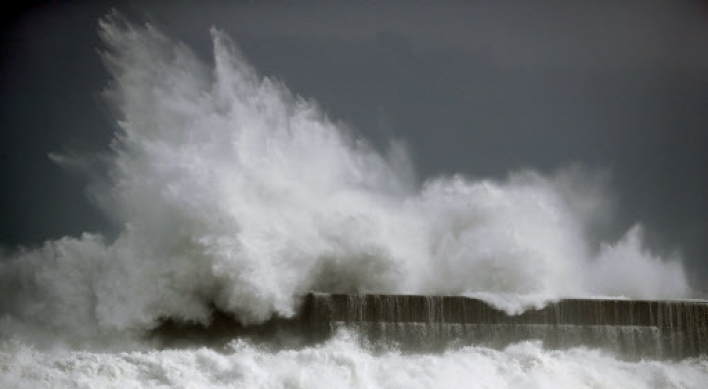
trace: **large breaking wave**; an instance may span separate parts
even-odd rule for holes
[[[246,324],[259,323],[274,315],[289,316],[296,311],[299,298],[310,290],[391,293],[467,294],[486,298],[512,311],[553,298],[603,295],[633,298],[684,298],[690,293],[680,260],[659,258],[643,247],[641,228],[635,225],[614,243],[594,245],[589,230],[597,218],[610,212],[602,180],[584,170],[570,167],[550,176],[524,169],[503,180],[473,180],[458,175],[433,178],[418,184],[403,145],[394,141],[384,154],[328,119],[315,103],[290,93],[282,83],[259,75],[245,60],[225,34],[213,28],[213,61],[203,62],[185,45],[176,43],[151,26],[135,26],[112,14],[100,22],[100,33],[106,47],[102,56],[113,78],[105,94],[118,119],[104,184],[95,195],[101,207],[119,224],[121,232],[114,240],[93,233],[46,242],[41,248],[24,250],[0,261],[0,333],[40,340],[82,342],[137,334],[155,326],[160,318],[207,322],[212,307],[231,312]]]

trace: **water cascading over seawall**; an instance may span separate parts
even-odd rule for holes
[[[708,301],[651,301],[584,299],[568,299],[549,304],[542,309],[528,310],[518,315],[509,315],[479,299],[447,296],[310,294],[306,298],[297,321],[301,329],[314,337],[328,337],[340,328],[351,328],[363,342],[376,347],[395,346],[412,350],[440,350],[450,347],[474,344],[502,347],[513,342],[534,339],[542,340],[547,347],[558,348],[577,346],[597,347],[630,356],[680,358],[708,354]]]

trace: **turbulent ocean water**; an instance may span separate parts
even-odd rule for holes
[[[602,349],[547,350],[537,341],[518,343],[501,350],[470,346],[439,353],[407,353],[394,349],[372,351],[344,331],[322,344],[276,348],[254,341],[234,339],[226,348],[196,344],[174,349],[161,349],[146,335],[163,320],[207,324],[214,309],[232,314],[242,324],[255,326],[273,317],[292,317],[307,292],[357,292],[475,296],[513,313],[560,298],[605,296],[641,299],[679,299],[692,297],[680,258],[659,258],[643,246],[641,227],[636,225],[612,242],[595,243],[591,230],[612,212],[603,176],[577,168],[566,168],[548,176],[528,169],[512,173],[505,180],[473,179],[455,175],[418,180],[403,142],[393,141],[383,152],[327,117],[315,102],[289,92],[282,82],[258,74],[224,33],[212,28],[213,58],[207,62],[153,27],[133,25],[113,13],[100,21],[101,55],[112,77],[104,94],[118,121],[109,153],[89,161],[52,153],[51,159],[68,167],[89,163],[103,174],[91,187],[91,195],[121,231],[114,238],[92,233],[49,241],[39,248],[18,250],[0,260],[0,388],[70,387],[283,388],[353,387],[370,388],[704,388],[708,383],[708,359],[625,360]]]
[[[574,349],[563,351],[547,351],[534,342],[516,344],[502,350],[471,347],[439,354],[404,355],[395,351],[373,354],[361,348],[343,334],[319,347],[275,352],[259,349],[257,345],[234,342],[228,352],[222,353],[207,349],[106,353],[94,353],[86,351],[38,351],[19,345],[9,345],[0,352],[1,373],[0,384],[6,388],[66,387],[71,388],[296,388],[516,388],[704,388],[708,378],[708,361],[704,359],[676,361],[650,361],[628,362],[619,360],[598,350]]]

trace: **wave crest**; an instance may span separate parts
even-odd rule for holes
[[[174,42],[153,27],[132,25],[114,13],[100,21],[100,32],[107,49],[101,54],[113,78],[105,95],[119,118],[108,169],[109,189],[97,194],[102,207],[121,227],[121,234],[111,243],[95,233],[48,242],[41,248],[22,252],[0,262],[0,278],[12,293],[3,293],[1,332],[85,340],[136,333],[154,327],[161,317],[208,322],[211,306],[234,313],[245,324],[262,322],[273,315],[290,316],[296,311],[299,298],[309,291],[540,296],[534,301],[570,296],[621,295],[632,298],[682,298],[689,292],[681,262],[660,260],[643,248],[638,228],[631,229],[618,243],[606,245],[596,254],[587,230],[596,217],[610,211],[603,186],[581,169],[564,169],[550,177],[528,170],[511,174],[507,180],[474,180],[458,176],[433,178],[417,186],[405,148],[394,142],[386,156],[330,121],[314,102],[292,95],[281,83],[258,75],[225,34],[213,28],[214,64],[203,63],[187,46]],[[528,306],[528,297],[517,305],[504,298],[503,307],[512,311]]]

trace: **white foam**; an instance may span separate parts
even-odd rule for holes
[[[318,388],[511,388],[613,388],[673,388],[702,389],[708,380],[708,360],[657,361],[645,360],[636,362],[622,361],[600,351],[580,348],[563,351],[546,351],[536,341],[512,345],[503,350],[469,347],[440,354],[403,355],[397,352],[372,353],[360,347],[344,334],[340,336],[319,347],[271,352],[260,350],[257,346],[241,342],[233,343],[231,352],[221,353],[209,349],[111,353],[95,353],[83,351],[38,351],[19,343],[0,346],[0,386],[7,388],[76,388],[91,387],[114,388]]]
[[[660,259],[643,247],[639,226],[632,229],[617,242],[594,247],[588,231],[596,218],[609,212],[607,195],[593,173],[570,167],[548,176],[529,170],[512,173],[506,180],[473,180],[462,176],[436,177],[417,185],[404,149],[397,143],[383,156],[363,140],[335,126],[313,102],[293,95],[279,82],[257,75],[223,32],[213,29],[214,62],[204,63],[189,49],[148,26],[134,26],[113,14],[99,23],[106,50],[103,56],[113,78],[106,94],[120,122],[112,144],[105,181],[94,195],[122,230],[113,242],[96,233],[60,239],[0,261],[0,283],[8,289],[0,298],[0,333],[50,342],[61,340],[74,344],[102,342],[111,344],[155,326],[160,316],[206,322],[211,304],[236,314],[244,323],[258,323],[274,314],[288,317],[296,310],[299,297],[310,290],[391,293],[474,294],[498,302],[498,296],[523,295],[521,300],[504,299],[500,305],[512,312],[553,298],[617,294],[631,298],[686,298],[689,290],[680,260]]]

